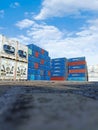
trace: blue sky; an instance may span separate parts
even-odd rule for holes
[[[64,57],[68,58],[86,56],[87,62],[89,64],[98,64],[98,46],[97,48],[98,42],[98,0],[81,0],[83,1],[75,0],[0,0],[0,34],[3,34],[8,37],[11,38],[19,40],[21,43],[26,44],[33,43],[49,51],[50,55],[52,58],[59,57]]]

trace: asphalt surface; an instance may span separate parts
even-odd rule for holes
[[[87,82],[83,83],[79,82],[80,83],[72,82],[73,83],[67,82],[44,82],[38,81],[40,82],[0,82],[0,130],[98,130],[98,83]]]

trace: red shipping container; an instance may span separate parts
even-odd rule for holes
[[[43,64],[44,64],[44,60],[42,59],[40,63]]]
[[[41,53],[44,54],[44,50],[42,48]]]
[[[39,53],[37,52],[35,52],[35,57],[39,57]]]
[[[49,72],[48,70],[48,76],[52,75],[51,74],[50,70]]]
[[[39,68],[39,64],[38,63],[34,63],[34,68],[37,69]]]
[[[63,81],[65,80],[65,77],[51,77],[51,80]]]
[[[69,70],[69,73],[86,73],[86,69],[71,69],[73,70]]]
[[[85,65],[86,63],[86,61],[77,61],[75,62],[68,62],[68,66],[81,65]]]

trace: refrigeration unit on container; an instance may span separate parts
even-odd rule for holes
[[[15,70],[16,68],[15,69],[16,63],[16,61],[14,60],[4,58],[0,58],[0,80],[15,80]]]
[[[88,65],[88,81],[98,81],[98,65]]]
[[[17,47],[17,61],[29,62],[28,61],[28,47],[25,45],[18,42]]]
[[[17,41],[9,39],[2,35],[0,35],[0,57],[3,57],[11,59],[16,59],[17,47]]]
[[[65,58],[54,58],[56,59],[52,59],[51,62],[51,80],[66,80],[67,78],[67,59]]]
[[[17,61],[16,64],[16,80],[27,80],[28,67],[28,63],[22,62]]]
[[[77,58],[72,58],[68,59],[68,76],[67,80],[70,81],[87,81],[88,80],[87,69],[86,58],[84,57],[75,57]]]

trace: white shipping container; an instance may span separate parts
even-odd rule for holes
[[[94,81],[98,82],[98,77],[94,78],[96,77],[90,77],[89,76],[88,81],[91,81],[96,82]]]
[[[17,45],[17,41],[11,40],[2,35],[0,35],[0,57],[3,57],[12,59],[16,59],[16,53]]]
[[[10,80],[15,80],[15,66],[16,62],[13,60],[4,58],[0,58],[0,79],[3,80],[7,79]]]
[[[88,68],[88,73],[89,73],[93,72],[98,73],[98,65],[89,65]]]
[[[94,73],[96,72],[92,72],[90,73],[89,71],[88,76],[91,77],[98,77],[98,72]]]
[[[27,76],[28,68],[28,64],[23,62],[18,62],[17,60],[16,65],[16,80],[27,80]]]
[[[98,81],[98,65],[89,65],[88,68],[88,81]]]
[[[25,45],[18,42],[17,53],[17,60],[19,61],[28,62],[28,47]]]

